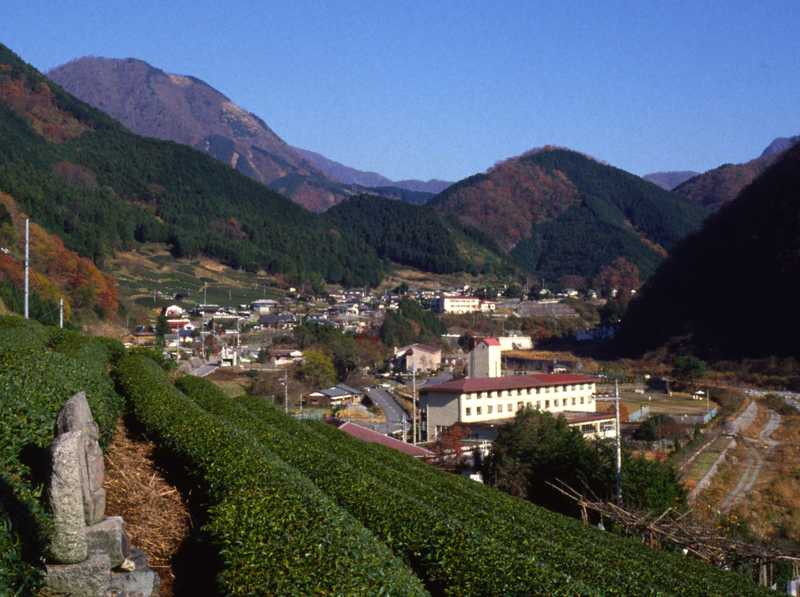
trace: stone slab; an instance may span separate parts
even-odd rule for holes
[[[99,430],[97,425],[94,420],[85,392],[79,392],[66,401],[57,418],[56,427],[56,435],[60,435],[67,432],[76,431],[81,431],[85,432],[87,436],[99,441]]]
[[[86,534],[89,552],[101,552],[108,555],[111,563],[111,567],[117,568],[130,554],[128,540],[124,528],[124,522],[122,517],[107,517],[101,522],[86,528]]]
[[[111,565],[108,556],[102,553],[95,553],[83,562],[75,564],[51,564],[46,566],[45,583],[50,591],[72,597],[97,597],[107,595],[111,585]]]
[[[81,562],[89,556],[85,530],[85,519],[81,472],[79,463],[83,458],[83,431],[73,431],[57,436],[51,448],[52,469],[49,492],[49,502],[54,522],[54,530],[49,549],[52,562],[67,564]]]
[[[112,572],[109,597],[158,597],[160,585],[160,579],[157,573],[149,567],[146,557],[142,551],[133,547],[131,551],[131,557],[137,568],[131,572]]]

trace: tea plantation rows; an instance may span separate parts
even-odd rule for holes
[[[425,595],[640,594],[729,595],[766,594],[746,578],[720,571],[675,553],[652,551],[635,541],[600,531],[456,475],[451,475],[381,446],[364,444],[323,423],[296,421],[257,397],[230,399],[207,380],[185,377],[173,382],[160,366],[142,354],[128,354],[118,343],[49,328],[14,317],[0,318],[0,595],[35,593],[41,581],[40,567],[51,523],[42,505],[43,469],[57,411],[70,395],[84,389],[107,442],[125,405],[135,426],[159,444],[163,464],[192,491],[203,525],[196,533],[213,554],[218,595]]]

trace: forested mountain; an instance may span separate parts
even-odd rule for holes
[[[137,134],[185,144],[206,152],[246,175],[288,196],[312,211],[321,211],[350,194],[348,190],[329,178],[280,138],[262,119],[238,106],[223,94],[197,78],[167,73],[141,60],[83,57],[51,70],[47,75],[73,95],[108,114]]]
[[[745,187],[754,180],[771,165],[788,149],[800,140],[799,136],[787,138],[777,138],[765,149],[759,157],[741,164],[725,164],[688,180],[675,188],[674,192],[684,196],[715,211],[739,195]]]
[[[670,191],[687,180],[698,175],[700,173],[693,171],[667,171],[665,172],[655,172],[642,176],[642,178],[657,185],[666,190]]]
[[[797,316],[797,281],[800,275],[800,146],[794,146],[759,177],[736,199],[723,207],[707,221],[700,232],[691,236],[678,246],[645,286],[638,299],[631,303],[618,339],[623,350],[634,354],[658,347],[674,338],[683,338],[697,351],[708,357],[751,357],[779,355],[800,355],[797,339],[800,335],[800,320]]]
[[[305,158],[318,169],[334,180],[343,183],[376,189],[383,187],[396,188],[415,192],[435,194],[440,192],[452,184],[451,182],[434,179],[426,181],[412,179],[396,181],[392,181],[379,173],[359,170],[330,159],[319,153],[295,147],[293,149]]]
[[[476,228],[491,238],[529,271],[536,273],[548,280],[556,280],[564,275],[595,276],[603,266],[622,256],[639,268],[643,278],[653,272],[666,253],[677,241],[698,228],[707,213],[704,209],[634,175],[599,162],[583,154],[560,148],[546,147],[500,163],[485,173],[473,176],[453,185],[432,200],[430,204],[441,213],[456,218],[464,224]]]
[[[382,264],[370,248],[278,194],[207,155],[183,145],[134,135],[103,113],[72,97],[0,44],[0,190],[12,195],[21,209],[48,230],[61,236],[68,247],[100,263],[115,248],[128,247],[142,241],[169,242],[177,255],[206,254],[235,267],[255,270],[259,268],[300,278],[315,276],[348,284],[375,284],[380,280]]]
[[[474,274],[493,272],[509,273],[514,270],[497,248],[480,233],[444,216],[427,206],[416,206],[368,195],[348,199],[330,209],[324,216],[340,228],[370,245],[382,258],[435,273],[447,273],[466,271]]]

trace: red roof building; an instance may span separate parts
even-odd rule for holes
[[[404,442],[351,422],[345,422],[337,427],[342,431],[355,438],[365,442],[379,444],[404,453],[415,458],[429,458],[434,456],[433,452],[425,448]]]
[[[573,418],[583,415],[595,415],[596,378],[583,375],[557,374],[531,374],[531,375],[465,378],[434,385],[425,385],[420,391],[420,409],[424,413],[427,439],[434,440],[440,432],[457,423],[466,424],[492,424],[513,419],[516,413],[525,407]],[[577,418],[574,424],[583,424]]]

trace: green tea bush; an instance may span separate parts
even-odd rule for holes
[[[179,462],[185,463],[188,476],[208,493],[208,521],[203,530],[219,554],[222,566],[218,579],[218,591],[228,595],[278,594],[283,595],[423,595],[425,591],[420,582],[402,562],[355,519],[339,508],[310,481],[245,433],[210,415],[170,384],[166,375],[153,361],[141,356],[130,356],[122,358],[116,368],[117,385],[128,399],[134,418]]]
[[[178,387],[209,412],[225,419],[236,428],[249,433],[265,446],[312,480],[321,489],[388,544],[395,552],[404,556],[409,564],[434,592],[453,595],[477,594],[484,595],[522,595],[537,591],[547,593],[580,593],[585,587],[529,551],[510,549],[505,535],[483,527],[468,516],[460,516],[449,508],[442,508],[433,492],[426,493],[372,467],[355,453],[343,458],[332,446],[302,432],[300,423],[282,415],[273,422],[254,416],[234,399],[227,398],[216,386],[206,380],[185,376],[177,382]]]
[[[228,417],[241,429],[249,429],[272,449],[285,442],[283,456],[303,471],[307,467],[324,471],[325,463],[313,464],[323,458],[322,453],[335,455],[340,486],[359,482],[352,470],[361,471],[399,487],[407,497],[422,502],[457,524],[468,525],[486,538],[486,560],[495,561],[488,552],[499,544],[538,563],[557,588],[553,589],[546,583],[528,586],[528,592],[614,593],[635,594],[653,593],[697,595],[704,594],[764,594],[761,589],[740,576],[723,572],[692,559],[669,552],[650,550],[636,541],[585,527],[579,522],[454,475],[445,474],[428,465],[381,446],[360,442],[323,423],[294,421],[261,399],[253,397],[233,400],[208,387],[208,382],[185,379],[177,382],[213,412]],[[306,473],[331,496],[343,494],[334,481],[324,484],[325,472]],[[484,571],[491,575],[498,592],[512,593],[501,584],[501,570]],[[251,415],[249,420],[240,414],[244,407]],[[564,576],[574,579],[565,584]]]
[[[68,354],[55,351],[52,347],[60,331],[17,317],[0,317],[0,548],[0,594],[29,593],[41,578],[36,565],[44,551],[50,531],[50,517],[42,505],[43,473],[49,461],[47,449],[52,441],[57,414],[66,400],[79,391],[85,391],[104,442],[110,439],[123,404],[106,372],[111,355],[108,342],[91,338],[82,338],[80,349]]]

